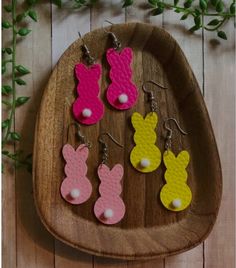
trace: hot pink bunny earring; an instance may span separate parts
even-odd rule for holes
[[[102,133],[98,139],[102,146],[102,153],[103,151],[102,161],[98,168],[98,175],[101,182],[99,188],[100,197],[97,200],[94,207],[94,213],[97,219],[101,222],[105,224],[109,224],[109,225],[118,223],[124,217],[125,211],[125,205],[120,195],[122,191],[121,181],[124,173],[123,166],[120,164],[116,164],[111,170],[106,164],[108,157],[108,147],[102,138],[102,136],[107,135],[111,138],[113,142],[119,146],[124,147],[118,143],[109,133]]]
[[[95,64],[95,59],[91,55],[89,50],[85,43],[83,43],[82,48],[84,50],[84,54],[85,60],[88,66],[82,63],[76,64],[75,67],[75,75],[79,82],[77,88],[78,97],[73,104],[73,113],[76,120],[81,123],[87,125],[95,124],[103,117],[104,111],[104,106],[99,97],[100,88],[98,82],[100,78],[101,74],[101,64]],[[81,36],[79,32],[80,38]]]
[[[64,170],[66,177],[61,183],[60,192],[64,200],[71,204],[77,204],[75,205],[81,204],[88,200],[91,195],[92,191],[92,186],[89,180],[86,176],[87,172],[87,166],[86,162],[89,153],[90,143],[86,142],[84,136],[80,132],[78,124],[74,123],[68,126],[67,137],[67,141],[68,139],[69,129],[71,125],[75,125],[77,128],[77,136],[82,142],[81,146],[80,144],[76,150],[68,143],[63,146],[62,153],[64,158],[66,162]]]
[[[120,47],[121,49],[121,44],[113,32],[108,31],[104,31],[110,35],[113,43],[113,47],[107,50],[106,55],[107,60],[110,65],[111,69],[109,74],[111,82],[107,90],[106,96],[109,103],[115,108],[119,110],[125,110],[130,108],[134,106],[137,100],[138,96],[138,91],[136,87],[132,81],[132,72],[131,65],[133,57],[133,51],[130,47],[126,47],[119,52]],[[106,20],[106,22],[112,24],[112,23]]]

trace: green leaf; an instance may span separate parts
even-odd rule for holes
[[[5,155],[9,155],[11,153],[9,151],[5,150],[1,152],[3,153],[1,154]]]
[[[194,18],[194,21],[196,26],[200,26],[201,24],[201,18],[202,17],[198,16]]]
[[[12,10],[12,5],[6,5],[5,4],[4,9],[6,12],[11,12]]]
[[[52,3],[59,7],[60,9],[62,6],[62,0],[52,0]]]
[[[216,11],[218,12],[222,12],[224,8],[223,2],[221,1],[219,1],[216,5]]]
[[[6,50],[7,54],[11,55],[9,54],[13,54],[11,53],[13,52],[11,48],[5,48],[5,52]]]
[[[200,26],[195,25],[189,29],[190,32],[194,32],[200,29]]]
[[[79,3],[83,5],[86,3],[86,0],[78,0]]]
[[[30,72],[28,69],[21,65],[19,65],[15,67],[18,72],[23,75],[29,74]]]
[[[187,8],[191,7],[193,0],[188,0],[184,2],[184,7]]]
[[[158,7],[154,9],[153,9],[151,14],[152,16],[156,16],[162,14],[164,10],[165,9],[161,6]]]
[[[33,20],[36,22],[37,22],[37,13],[33,10],[29,10],[28,12],[28,16]]]
[[[220,37],[222,39],[227,40],[227,36],[225,32],[224,31],[220,31],[217,33],[218,37]]]
[[[12,105],[9,101],[5,100],[2,99],[2,103],[7,106],[9,107],[13,106]]]
[[[16,18],[16,21],[19,22],[23,20],[27,15],[25,12],[24,13],[18,14]]]
[[[15,132],[11,132],[10,134],[10,138],[15,141],[19,141],[21,137],[19,133]]]
[[[132,5],[133,4],[133,0],[125,0],[123,5],[122,8],[124,8]]]
[[[6,21],[2,21],[2,28],[7,29],[12,27],[11,23],[5,20]]]
[[[216,19],[214,19],[210,21],[207,25],[211,26],[215,26],[219,24],[220,22],[220,20]]]
[[[201,15],[201,11],[200,10],[196,8],[194,11],[196,16],[200,16]]]
[[[219,0],[212,0],[210,1],[212,5],[212,6],[216,6],[216,5]]]
[[[148,0],[148,2],[151,6],[156,7],[158,0]]]
[[[26,28],[22,28],[20,30],[19,28],[18,34],[21,36],[25,36],[27,35],[32,31]]]
[[[26,3],[30,6],[35,5],[37,2],[37,0],[26,0]]]
[[[179,2],[179,0],[174,0],[174,5],[176,6]]]
[[[18,85],[26,85],[26,82],[20,78],[16,78],[15,81]]]
[[[2,53],[5,53],[6,51],[6,49],[4,48],[2,48]]]
[[[6,71],[6,66],[4,65],[2,65],[2,73],[3,75]]]
[[[185,14],[179,19],[182,20],[186,20],[189,14]]]
[[[11,120],[7,119],[3,121],[2,122],[2,129],[4,129],[8,127],[10,122],[10,121]]]
[[[12,92],[12,90],[11,86],[7,85],[3,85],[2,88],[2,94],[7,95]]]
[[[205,11],[207,8],[207,1],[205,0],[201,0],[199,1],[199,5],[201,9],[201,10]]]
[[[16,100],[16,105],[17,107],[22,105],[26,103],[30,98],[31,97],[27,97],[23,96],[22,97],[18,97]]]
[[[230,6],[230,12],[231,14],[235,14],[235,2],[233,2]]]
[[[181,13],[181,9],[180,9],[176,7],[174,10],[175,13]]]

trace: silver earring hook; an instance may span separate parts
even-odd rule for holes
[[[95,58],[91,56],[91,54],[89,50],[89,49],[85,43],[83,38],[82,37],[80,32],[78,32],[78,34],[81,39],[83,44],[82,43],[82,47],[85,59],[87,61],[88,65],[91,65],[95,63]]]
[[[102,164],[105,164],[107,162],[108,158],[108,146],[106,142],[101,138],[106,135],[107,135],[114,143],[120,147],[123,147],[123,145],[122,145],[116,140],[114,138],[110,133],[106,132],[99,134],[98,140],[102,145],[102,151],[103,155],[102,156]]]
[[[69,138],[69,131],[71,126],[75,126],[76,128],[76,134],[79,140],[80,142],[81,140],[81,143],[86,145],[88,148],[92,148],[90,147],[92,146],[90,142],[86,141],[86,140],[85,136],[81,133],[80,125],[79,124],[74,122],[74,123],[69,124],[67,131],[67,142]]]
[[[164,127],[167,131],[167,133],[165,145],[165,149],[168,150],[171,148],[171,143],[173,142],[171,142],[173,131],[167,124],[169,120],[170,121],[172,120],[174,122],[181,134],[185,135],[189,134],[183,130],[180,126],[176,119],[174,118],[169,118],[164,121]]]
[[[117,50],[121,47],[121,43],[113,32],[109,31],[104,28],[104,23],[109,23],[107,24],[113,25],[113,23],[108,20],[104,20],[103,24],[103,28],[104,32],[111,36],[113,45],[113,47],[116,51]]]
[[[153,90],[148,90],[145,86],[145,84],[150,83],[157,86],[158,87],[162,89],[167,89],[167,87],[165,87],[156,82],[152,80],[147,80],[149,81],[144,82],[142,86],[143,91],[148,95],[148,100],[151,104],[151,110],[152,112],[156,112],[158,107],[156,102],[155,99],[154,95]]]

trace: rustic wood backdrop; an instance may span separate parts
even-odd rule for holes
[[[184,51],[202,89],[202,93],[205,99],[212,122],[220,154],[223,173],[223,193],[221,206],[217,222],[212,232],[206,241],[192,250],[179,255],[161,260],[155,260],[144,262],[118,261],[95,257],[78,251],[65,245],[52,237],[41,224],[35,210],[32,192],[32,178],[26,171],[18,170],[13,173],[11,169],[6,171],[3,178],[3,268],[23,267],[58,268],[71,267],[90,268],[94,267],[171,268],[192,268],[209,267],[220,268],[224,267],[231,268],[235,267],[234,221],[235,217],[234,176],[234,135],[235,113],[234,108],[235,86],[234,78],[235,66],[234,26],[232,21],[224,28],[228,34],[228,41],[213,41],[214,34],[200,32],[194,35],[187,33],[186,29],[192,25],[189,21],[178,23],[179,15],[168,12],[158,17],[150,17],[142,0],[136,0],[134,6],[126,9],[121,9],[120,0],[103,0],[90,9],[79,12],[74,12],[67,10],[60,10],[47,2],[43,2],[37,6],[39,17],[39,22],[30,26],[33,30],[26,40],[18,43],[17,52],[17,61],[32,70],[32,74],[26,76],[27,86],[24,90],[24,95],[32,96],[30,102],[17,110],[16,119],[16,129],[22,133],[22,143],[18,146],[31,153],[33,145],[35,120],[43,90],[52,70],[62,53],[72,42],[78,38],[78,30],[83,34],[93,29],[101,27],[104,20],[108,19],[115,23],[130,21],[141,21],[154,24],[162,27],[172,34]],[[5,41],[9,37],[5,35]],[[19,96],[23,93],[18,91]]]

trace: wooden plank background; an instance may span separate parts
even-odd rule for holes
[[[67,10],[60,10],[46,1],[42,1],[36,8],[39,16],[39,22],[30,24],[32,32],[23,42],[19,42],[17,48],[17,61],[32,70],[32,74],[27,76],[27,85],[24,89],[24,95],[31,95],[31,101],[17,110],[15,127],[22,135],[23,139],[19,147],[32,153],[34,126],[37,111],[44,87],[48,80],[52,69],[65,49],[78,37],[78,30],[82,34],[102,26],[103,20],[108,19],[115,23],[130,21],[141,21],[151,23],[163,27],[172,34],[184,51],[202,89],[215,133],[220,154],[223,173],[223,194],[221,206],[217,222],[212,232],[205,242],[188,252],[161,260],[155,260],[144,262],[119,261],[100,258],[83,253],[67,246],[53,238],[43,227],[35,211],[32,193],[32,178],[26,171],[18,170],[14,173],[9,170],[4,173],[3,181],[3,268],[10,268],[36,268],[62,268],[66,267],[93,268],[113,267],[152,268],[220,268],[224,267],[235,268],[235,229],[235,197],[234,193],[235,165],[234,143],[235,115],[235,79],[235,42],[233,21],[224,28],[228,34],[228,41],[213,42],[214,33],[199,33],[192,35],[185,31],[191,26],[191,22],[187,21],[178,23],[179,15],[167,12],[157,17],[150,17],[146,8],[143,4],[144,0],[136,0],[134,6],[121,10],[121,0],[101,0],[93,8],[75,12]],[[4,33],[6,41],[8,36]]]

